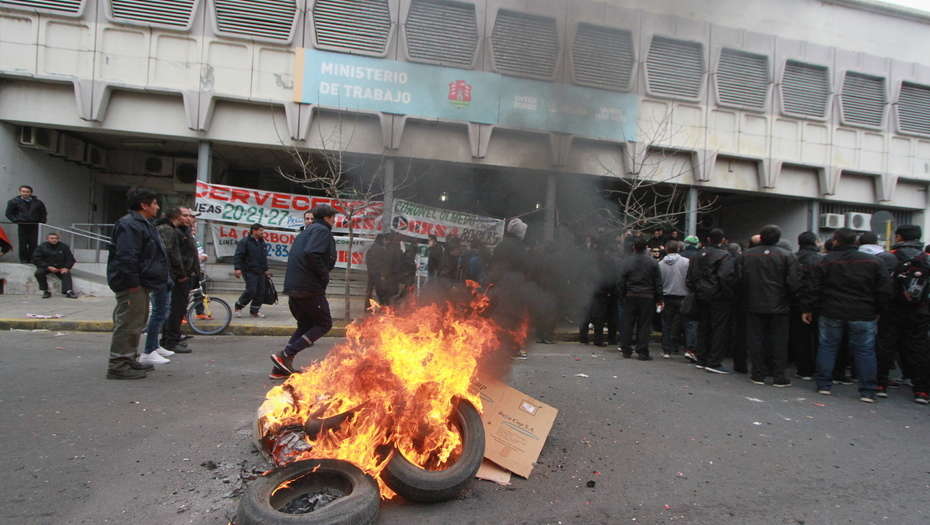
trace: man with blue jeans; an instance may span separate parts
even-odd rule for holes
[[[161,289],[154,289],[150,292],[151,312],[146,329],[146,336],[144,350],[139,359],[139,363],[157,365],[166,364],[171,361],[167,358],[175,353],[159,345],[159,338],[164,324],[168,317],[171,301],[172,281],[168,280]]]
[[[858,251],[856,233],[848,229],[836,230],[833,237],[834,248],[812,271],[810,283],[804,293],[802,321],[812,324],[814,312],[819,313],[819,343],[816,378],[818,394],[830,395],[833,382],[833,371],[837,354],[842,344],[844,333],[848,336],[848,344],[854,356],[859,383],[860,401],[874,404],[877,386],[877,364],[875,346],[878,317],[888,304],[892,292],[891,280],[880,259],[873,255]]]

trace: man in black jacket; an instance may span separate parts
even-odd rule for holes
[[[930,306],[925,300],[914,303],[906,301],[901,283],[896,282],[893,289],[894,296],[886,312],[882,312],[882,319],[887,321],[887,325],[883,322],[879,337],[878,373],[879,395],[885,394],[889,379],[888,375],[894,360],[894,353],[898,351],[903,373],[911,379],[914,401],[920,404],[930,404],[930,341],[927,334],[930,329]],[[895,244],[891,251],[900,263],[894,274],[901,274],[903,268],[900,264],[910,262],[928,265],[921,240],[922,229],[915,225],[901,225],[895,231]]]
[[[860,401],[871,403],[875,401],[877,369],[875,350],[875,340],[877,329],[877,318],[888,302],[891,288],[890,277],[877,257],[858,251],[856,245],[856,233],[848,229],[840,229],[833,234],[834,249],[824,257],[821,263],[814,267],[810,286],[803,296],[803,320],[807,323],[813,323],[813,312],[819,312],[819,348],[817,356],[817,389],[819,394],[830,395],[833,382],[833,372],[837,353],[843,341],[844,334],[848,336],[848,344],[854,355],[856,369],[859,380]]]
[[[325,294],[330,279],[330,272],[335,266],[337,258],[336,246],[331,230],[335,222],[335,211],[327,205],[322,205],[313,209],[314,222],[297,236],[289,254],[283,292],[289,296],[289,308],[297,323],[297,327],[283,350],[270,356],[274,364],[269,377],[273,379],[285,379],[296,370],[293,364],[294,357],[328,332],[333,327],[329,304]]]
[[[235,304],[235,315],[241,318],[241,310],[250,303],[250,316],[257,318],[266,317],[260,312],[265,292],[265,280],[269,273],[266,244],[264,240],[265,230],[261,224],[256,223],[251,226],[249,235],[238,241],[234,257],[235,278],[245,278],[246,288]]]
[[[147,189],[136,189],[129,192],[127,199],[130,212],[115,223],[112,235],[107,267],[108,286],[116,293],[115,323],[110,349],[107,379],[140,379],[146,377],[145,371],[154,367],[136,362],[137,350],[142,330],[145,325],[149,307],[148,292],[166,286],[170,279],[166,252],[159,233],[149,221],[158,214],[159,208],[156,194]]]
[[[757,384],[765,384],[765,378],[770,375],[774,378],[773,387],[788,387],[792,383],[786,376],[790,306],[801,288],[801,274],[797,259],[792,253],[777,246],[782,232],[777,226],[769,225],[762,228],[760,235],[760,244],[745,251],[737,260],[737,274],[741,279],[741,287],[745,295],[745,302],[747,330],[747,343],[751,364],[751,381]]]
[[[816,353],[817,343],[816,312],[813,312],[816,320],[809,324],[803,322],[801,318],[802,309],[799,298],[810,286],[813,270],[821,261],[823,257],[819,250],[817,234],[811,232],[803,232],[798,237],[799,251],[795,254],[799,264],[801,279],[801,294],[792,301],[792,307],[790,317],[789,346],[791,357],[796,367],[796,376],[803,380],[812,380],[816,371]]]
[[[33,187],[23,184],[19,189],[19,195],[8,201],[5,214],[8,220],[18,224],[19,248],[19,254],[20,262],[27,264],[32,262],[32,257],[38,241],[38,223],[45,223],[47,219],[47,211],[43,202],[33,195]]]
[[[35,274],[40,289],[43,293],[42,298],[47,298],[51,297],[48,285],[47,275],[51,274],[56,276],[61,280],[63,295],[75,300],[77,296],[73,291],[73,286],[70,272],[75,263],[74,257],[67,244],[60,242],[60,236],[55,232],[47,234],[47,241],[37,247],[33,253],[33,262],[37,268]]]
[[[648,244],[645,239],[638,237],[633,242],[633,254],[623,259],[619,272],[618,285],[618,293],[623,299],[623,312],[621,337],[622,341],[620,349],[626,358],[631,357],[634,350],[633,344],[634,326],[636,327],[636,352],[640,361],[652,360],[649,354],[649,344],[653,318],[657,305],[662,305],[662,297],[663,289],[661,276],[657,261],[646,252]]]
[[[730,373],[722,364],[731,338],[732,302],[735,296],[736,277],[734,259],[726,249],[726,237],[722,229],[715,229],[710,232],[699,257],[690,260],[686,282],[689,290],[695,297],[699,314],[698,341],[698,354],[685,352],[685,356],[700,368],[716,373],[725,374]]]
[[[170,273],[173,283],[170,294],[170,310],[162,328],[161,347],[173,353],[191,353],[190,348],[182,342],[181,325],[187,311],[189,295],[192,288],[192,279],[196,279],[199,272],[197,247],[189,228],[195,219],[189,208],[175,208],[167,212],[167,221],[157,227],[165,246],[169,264]]]

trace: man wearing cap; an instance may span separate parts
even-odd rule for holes
[[[699,240],[697,236],[693,235],[689,235],[683,241],[685,246],[679,255],[689,260],[693,259],[700,256]]]
[[[273,379],[285,379],[297,370],[293,363],[294,357],[301,351],[311,346],[332,328],[332,319],[325,294],[330,279],[330,272],[335,266],[337,258],[336,246],[331,230],[335,222],[336,213],[330,206],[322,205],[312,210],[314,220],[297,236],[289,253],[283,292],[289,296],[289,308],[297,323],[297,327],[283,350],[270,356],[274,364],[269,377]]]

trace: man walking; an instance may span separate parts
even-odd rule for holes
[[[805,323],[813,323],[813,312],[819,312],[819,343],[816,380],[818,394],[830,395],[833,382],[833,373],[837,354],[846,335],[854,357],[859,383],[860,400],[869,403],[875,402],[877,370],[875,343],[878,316],[884,309],[889,299],[891,287],[890,277],[877,257],[857,250],[855,232],[848,229],[840,229],[833,234],[834,248],[813,270],[810,290],[804,294],[803,309],[803,319]]]
[[[662,335],[663,357],[667,359],[678,352],[681,343],[682,327],[681,304],[688,292],[686,282],[689,265],[689,260],[678,254],[684,243],[673,240],[667,243],[666,247],[667,255],[659,264],[663,287],[663,296],[664,308],[661,314],[662,322]]]
[[[107,379],[140,379],[146,377],[146,371],[154,367],[149,364],[142,364],[136,361],[136,353],[149,308],[148,291],[163,287],[170,279],[166,252],[158,231],[149,221],[158,214],[159,208],[156,194],[147,189],[134,189],[126,196],[130,212],[115,223],[112,235],[107,267],[107,282],[116,295],[115,321],[110,350]]]
[[[23,184],[19,189],[19,195],[8,201],[5,214],[8,220],[18,224],[19,248],[19,258],[21,263],[28,264],[32,262],[32,257],[38,241],[38,224],[47,222],[47,211],[43,202],[33,195],[33,187]]]
[[[765,377],[772,375],[774,387],[788,387],[791,383],[785,374],[787,363],[789,320],[791,301],[800,292],[801,280],[800,268],[794,254],[777,246],[781,238],[781,231],[776,225],[764,226],[759,234],[761,244],[745,251],[737,260],[737,274],[742,280],[741,289],[745,298],[747,341],[751,365],[751,382],[765,385]]]
[[[33,262],[37,268],[35,274],[43,299],[51,298],[51,294],[49,290],[47,276],[51,274],[56,276],[60,279],[63,296],[76,300],[77,296],[73,291],[71,272],[76,260],[67,244],[60,242],[59,233],[48,233],[46,242],[38,246],[33,253]]]
[[[623,260],[619,273],[618,285],[619,295],[624,299],[621,337],[622,341],[620,349],[626,358],[630,358],[634,350],[633,341],[635,326],[636,343],[635,350],[640,361],[647,361],[652,359],[649,354],[649,341],[651,332],[653,315],[658,305],[662,305],[663,286],[658,263],[647,252],[647,241],[638,236],[633,242],[633,254]]]
[[[722,363],[731,337],[732,302],[735,296],[736,277],[734,259],[726,249],[726,238],[722,229],[714,229],[709,234],[704,248],[699,256],[691,260],[686,281],[689,291],[694,294],[700,313],[698,331],[698,351],[697,355],[686,352],[685,357],[696,363],[697,367],[713,373],[728,374],[729,370],[723,367]]]
[[[331,230],[335,221],[335,211],[327,205],[321,205],[313,209],[314,222],[298,235],[289,254],[283,292],[289,296],[289,308],[297,323],[297,327],[283,350],[270,356],[274,364],[269,377],[273,379],[284,379],[296,371],[293,362],[295,356],[301,351],[311,346],[331,329],[332,323],[329,304],[325,295],[330,277],[330,272],[335,266],[337,258],[336,246]]]
[[[182,343],[181,324],[186,314],[191,286],[191,278],[198,273],[198,267],[196,245],[189,228],[193,221],[193,216],[189,208],[176,208],[168,211],[166,215],[167,221],[157,227],[165,246],[173,285],[170,294],[170,307],[168,316],[162,328],[161,347],[173,353],[192,353],[186,343]],[[165,352],[160,352],[161,356],[165,357]]]
[[[245,278],[246,286],[245,290],[235,304],[235,316],[241,317],[241,310],[250,303],[250,315],[255,318],[265,318],[264,314],[260,312],[265,292],[265,282],[266,276],[270,275],[267,259],[267,251],[264,239],[265,231],[261,224],[256,223],[251,226],[249,234],[238,242],[234,258],[235,278]],[[309,231],[309,226],[303,231]]]

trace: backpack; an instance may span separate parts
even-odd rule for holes
[[[264,296],[262,299],[262,303],[266,305],[275,305],[278,301],[278,294],[276,288],[272,279],[268,276],[264,276],[265,281]]]
[[[895,272],[896,289],[900,299],[909,304],[926,304],[930,298],[930,258],[926,252],[921,254],[909,260],[904,261],[899,264]]]

